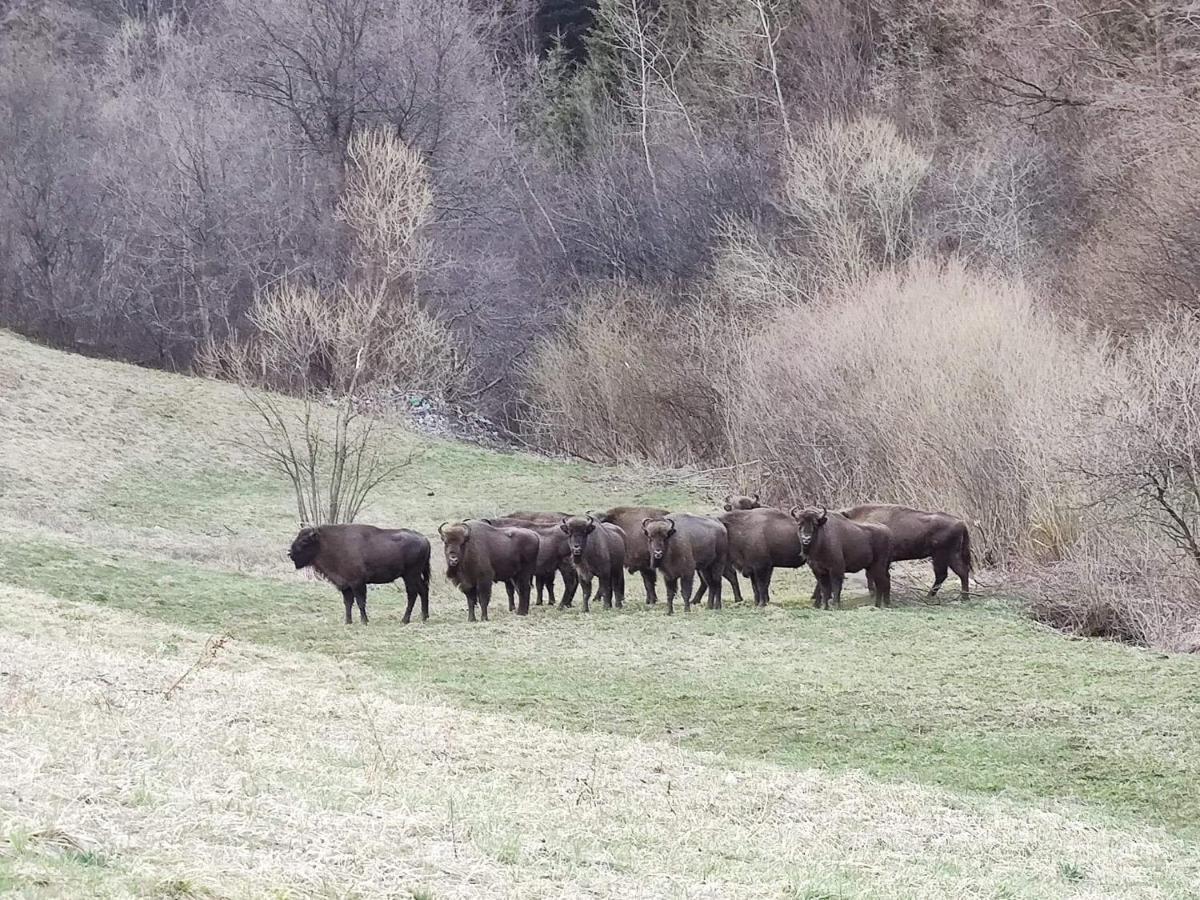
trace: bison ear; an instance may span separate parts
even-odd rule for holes
[[[729,502],[725,502],[724,507],[725,511],[732,511],[732,506]]]
[[[596,526],[595,521],[589,521],[587,525],[585,530],[587,534],[591,534],[595,530]]]
[[[821,516],[817,521],[817,525],[821,526],[825,524],[827,520],[827,508],[823,506]]]
[[[760,496],[757,492],[753,496],[753,498],[754,502],[759,503],[760,501]]]

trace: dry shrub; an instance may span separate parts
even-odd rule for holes
[[[534,408],[531,425],[551,446],[589,458],[621,459],[640,458],[674,466],[727,456],[722,417],[723,396],[718,388],[728,362],[729,324],[701,302],[687,307],[647,292],[622,286],[599,289],[588,295],[563,329],[542,345],[528,371]]]
[[[913,246],[912,202],[930,167],[931,159],[899,133],[894,123],[868,115],[849,122],[834,122],[816,131],[808,142],[793,146],[787,160],[781,208],[808,228],[813,236],[814,255],[830,266],[829,274],[849,279],[861,276],[872,263],[890,264],[904,258]]]
[[[874,275],[822,302],[783,309],[747,342],[729,423],[737,461],[760,459],[771,474],[767,486],[774,497],[833,504],[871,499],[951,511],[966,517],[972,525],[979,559],[999,560],[1012,555],[1057,558],[1074,539],[1079,526],[1073,507],[1080,497],[1079,488],[1061,475],[1078,449],[1093,410],[1115,387],[1106,344],[1065,327],[1043,310],[1026,288],[993,275],[971,273],[959,262],[915,261],[902,269]]]
[[[1074,635],[1106,639],[1173,652],[1200,652],[1200,583],[1186,571],[1174,566],[1155,539],[1123,531],[1117,540],[1094,534],[1061,562],[1015,573],[1012,585],[1021,596],[1029,598],[1029,614],[1042,623]]]
[[[463,375],[450,328],[423,309],[417,294],[418,279],[431,268],[431,253],[424,232],[433,208],[427,170],[418,152],[381,130],[365,130],[354,135],[348,144],[346,183],[337,213],[353,235],[352,271],[345,280],[322,292],[312,285],[284,281],[257,293],[248,315],[254,333],[204,348],[200,365],[207,373],[304,396],[316,391],[339,396],[349,392],[378,399],[398,392],[419,391],[441,397],[453,392]]]

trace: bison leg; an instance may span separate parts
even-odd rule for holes
[[[688,572],[681,577],[681,591],[684,603],[685,613],[690,612],[692,595],[694,582],[694,573]]]
[[[624,569],[620,566],[614,566],[610,577],[615,605],[619,609],[623,607],[624,595]]]
[[[530,602],[530,598],[532,590],[532,576],[526,576],[518,579],[516,584],[518,596],[517,615],[526,616],[529,614]]]
[[[708,588],[707,584],[701,576],[700,584],[693,600],[694,604],[699,604],[708,592]],[[709,604],[709,608],[711,608],[711,597],[710,595]]]
[[[950,566],[960,579],[961,585],[961,596],[963,601],[968,601],[970,596],[969,577],[969,565],[966,560],[960,556],[951,558]]]
[[[423,579],[420,594],[422,620],[427,622],[429,615],[429,585],[427,580]]]
[[[817,585],[815,591],[817,599],[814,605],[817,608],[823,608],[827,610],[830,608],[829,604],[832,591],[831,583],[829,573],[825,571],[814,571],[814,575],[817,580]]]
[[[836,608],[841,608],[841,596],[844,580],[844,573],[834,572],[829,572],[826,576],[829,589],[826,598],[827,609],[831,599]]]
[[[870,577],[872,584],[872,592],[875,598],[875,605],[879,607],[891,605],[890,588],[890,574],[887,564],[879,567]]]
[[[761,606],[766,607],[770,601],[770,585],[773,575],[773,567],[768,567],[761,571],[759,577],[761,592]]]
[[[564,608],[572,606],[573,599],[578,587],[578,576],[572,563],[566,561],[560,568],[560,572],[562,576],[564,585],[564,593],[559,608]]]
[[[599,588],[598,589],[606,609],[612,609],[613,605],[613,590],[610,576],[606,575],[598,575]]]
[[[477,622],[476,612],[476,608],[478,600],[478,592],[476,588],[471,588],[466,591],[466,595],[468,604],[468,622]]]
[[[645,587],[646,593],[646,603],[649,605],[657,604],[658,600],[655,587],[656,581],[656,572],[652,569],[641,569],[641,573]]]
[[[709,572],[708,577],[710,588],[710,594],[712,601],[709,608],[716,610],[722,610],[722,598],[723,590],[722,579],[723,573],[721,569],[714,566]]]
[[[409,624],[411,615],[417,600],[421,592],[421,580],[419,576],[411,575],[406,575],[404,579],[407,603],[405,612],[402,619],[402,624]]]
[[[732,565],[727,565],[724,571],[724,577],[729,583],[736,603],[742,603],[743,599],[736,571]]]
[[[932,561],[934,568],[935,580],[929,592],[928,596],[933,597],[937,594],[948,574],[948,561],[945,556],[940,553],[933,556]]]
[[[356,599],[360,616],[360,623],[364,625],[368,624],[368,618],[366,608],[366,604],[367,586],[364,584],[357,587],[356,592]]]
[[[481,583],[478,587],[478,597],[482,622],[489,620],[488,611],[493,587],[493,583],[489,581]]]
[[[579,580],[581,587],[583,599],[583,612],[590,612],[590,602],[593,590],[591,577],[587,577],[581,576]]]
[[[515,587],[513,581],[510,579],[504,582],[507,594],[509,612],[513,612],[515,609]]]
[[[674,611],[674,601],[678,588],[678,579],[666,577],[665,580],[667,592],[667,614],[672,615]]]
[[[345,609],[345,624],[348,625],[352,624],[352,613],[354,605],[354,595],[352,590],[348,588],[342,590]]]

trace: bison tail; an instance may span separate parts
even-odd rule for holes
[[[961,554],[963,562],[968,572],[972,571],[973,567],[972,561],[970,535],[968,527],[964,526],[963,534],[961,544]]]
[[[427,591],[429,587],[431,578],[431,567],[429,559],[427,558],[420,573],[424,588]]]

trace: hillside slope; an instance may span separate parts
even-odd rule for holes
[[[776,607],[666,616],[635,601],[622,612],[535,609],[526,621],[499,611],[492,623],[468,627],[462,601],[436,574],[430,623],[401,627],[399,596],[389,589],[372,591],[372,626],[344,628],[333,589],[293,573],[282,553],[296,526],[287,490],[243,455],[234,439],[248,421],[236,388],[64,355],[0,333],[0,773],[0,891],[31,895],[186,896],[691,896],[1185,896],[1199,892],[1200,661],[1062,638],[1025,620],[1003,601],[819,613],[807,607],[803,581],[784,580]],[[592,508],[633,500],[706,510],[701,484],[646,470],[611,470],[426,440],[396,427],[389,435],[398,455],[419,451],[405,481],[379,498],[368,519],[434,530],[441,520],[520,505]]]

